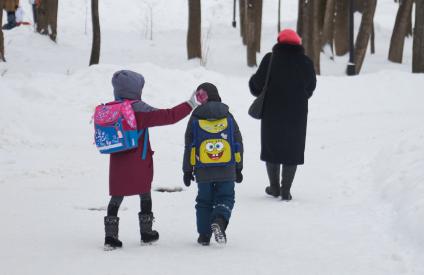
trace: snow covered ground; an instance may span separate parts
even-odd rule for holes
[[[318,87],[311,101],[305,165],[298,170],[293,189],[294,201],[286,203],[264,196],[267,180],[264,164],[259,161],[259,123],[249,118],[246,111],[251,101],[247,86],[248,77],[255,71],[245,67],[245,51],[241,44],[238,31],[231,28],[231,1],[205,1],[203,12],[204,33],[211,33],[204,43],[210,47],[206,67],[200,67],[198,61],[185,61],[186,1],[101,1],[102,43],[101,65],[87,68],[91,43],[89,16],[85,35],[86,8],[90,1],[60,1],[58,45],[33,33],[31,27],[24,27],[5,33],[8,63],[0,63],[0,192],[1,242],[4,248],[0,250],[0,274],[234,274],[412,274],[424,274],[424,133],[422,108],[424,76],[410,73],[411,41],[407,41],[404,65],[391,64],[386,61],[388,42],[397,6],[391,0],[380,1],[376,16],[377,54],[366,58],[362,75],[350,78],[343,76],[346,57],[337,58],[335,62],[322,58],[323,76],[318,77]],[[94,105],[112,99],[110,79],[115,70],[132,69],[146,75],[144,99],[156,107],[170,107],[187,99],[198,84],[204,81],[214,82],[238,121],[245,141],[245,181],[236,187],[236,204],[228,231],[229,242],[226,247],[199,247],[196,243],[194,200],[197,191],[195,185],[177,193],[153,193],[156,227],[162,238],[152,246],[139,246],[138,216],[138,197],[127,197],[122,205],[120,235],[125,249],[111,252],[103,252],[103,218],[108,200],[108,158],[97,153],[92,143],[92,127],[89,123]],[[154,187],[182,187],[181,163],[183,148],[183,136],[187,120],[173,126],[151,129],[152,146],[155,151],[155,172]],[[275,2],[265,1],[263,48],[269,50],[275,40]],[[295,1],[283,1],[283,26],[293,27],[297,15]],[[142,3],[153,3],[154,40],[146,39],[144,27],[149,15]]]

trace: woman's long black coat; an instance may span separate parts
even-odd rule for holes
[[[273,49],[270,79],[264,103],[264,111],[261,126],[261,160],[273,163],[279,163],[287,165],[298,165],[304,163],[304,156],[308,108],[308,99],[311,97],[316,86],[316,77],[312,61],[305,54],[302,46],[283,44],[276,44]],[[252,94],[258,96],[261,92],[264,85],[269,64],[271,57],[271,53],[267,53],[263,59],[256,73],[250,78],[249,85]]]

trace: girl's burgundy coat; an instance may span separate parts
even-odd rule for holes
[[[110,156],[109,183],[109,192],[111,196],[126,196],[140,194],[150,192],[153,175],[153,152],[151,148],[149,139],[147,148],[148,152],[145,161],[141,158],[143,145],[136,149],[124,152],[112,154]],[[188,103],[183,103],[171,109],[161,109],[149,112],[136,112],[137,125],[138,129],[144,129],[159,126],[174,124],[188,115],[192,109]],[[144,140],[144,135],[139,139],[139,144],[143,144]]]

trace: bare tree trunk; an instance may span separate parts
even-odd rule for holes
[[[366,1],[369,1],[367,0],[353,0],[354,2],[353,1],[354,6],[354,10],[355,12],[357,11],[361,13],[363,13],[365,7]]]
[[[302,35],[302,42],[305,50],[306,56],[307,54],[310,58],[313,50],[313,43],[311,38],[312,36],[312,27],[311,29],[312,23],[312,5],[310,1],[305,2],[307,1],[300,0],[303,4],[302,3],[301,12],[302,16],[299,20],[298,18],[298,24],[300,19],[301,23]]]
[[[239,6],[240,24],[240,34],[242,38],[243,44],[245,45],[247,44],[246,37],[246,0],[239,0]]]
[[[4,6],[4,0],[0,0],[0,62],[5,61],[4,43],[4,39],[3,32],[1,28],[2,22],[3,11],[2,7]]]
[[[47,35],[54,41],[56,42],[57,32],[57,24],[58,4],[58,0],[41,0],[39,5],[36,7],[37,17],[36,29],[40,34]]]
[[[201,39],[201,0],[188,0],[189,8],[189,19],[187,39],[187,47],[188,59],[198,58],[202,58]]]
[[[236,22],[236,0],[232,0],[234,1],[233,4],[233,16],[232,27],[235,28],[236,28],[237,23]]]
[[[375,54],[375,32],[374,23],[372,24],[371,37],[370,41],[371,45],[371,50],[370,48],[371,54]]]
[[[41,0],[37,6],[36,10],[37,12],[37,18],[36,31],[41,34],[46,35],[48,34],[48,13],[47,6],[48,0]]]
[[[57,34],[57,26],[58,6],[58,0],[49,0],[48,7],[48,18],[49,34],[50,38],[55,42],[56,42]]]
[[[100,56],[101,38],[100,27],[99,16],[98,1],[100,0],[91,0],[92,21],[93,29],[93,34],[92,47],[90,60],[89,65],[98,64],[99,62]]]
[[[297,28],[297,32],[299,35],[299,36],[303,37],[303,29],[304,21],[303,23],[304,17],[304,12],[305,0],[298,0],[298,13]]]
[[[412,19],[412,8],[408,17],[408,28],[407,37],[412,36],[413,34]]]
[[[348,22],[349,28],[349,58],[346,70],[347,75],[350,76],[356,75],[355,57],[354,46],[354,7],[353,3],[354,4],[352,0],[349,0],[348,14],[349,14]]]
[[[358,75],[361,70],[366,53],[367,47],[370,40],[371,35],[374,16],[376,8],[377,0],[368,0],[365,5],[360,27],[355,46],[355,59],[356,71]]]
[[[279,33],[281,30],[281,0],[278,0],[278,17],[277,32]]]
[[[263,1],[264,0],[256,0],[255,3],[255,47],[257,52],[260,52],[261,46],[261,37],[262,21]]]
[[[302,38],[303,40],[303,45],[305,49],[305,54],[313,61],[316,73],[319,74],[320,72],[320,55],[321,47],[320,24],[320,14],[321,0],[316,0],[314,1],[308,1],[304,3],[303,10],[302,30],[303,34]]]
[[[349,50],[349,26],[348,22],[349,14],[349,8],[348,1],[344,0],[336,0],[336,4],[335,9],[336,9],[335,20],[334,39],[335,51],[336,55],[341,56],[346,54]]]
[[[404,42],[408,32],[408,20],[410,20],[409,16],[412,12],[413,0],[403,0],[400,4],[398,10],[392,34],[391,39],[388,58],[391,62],[402,63],[403,56]]]
[[[256,20],[254,19],[256,18],[255,13],[257,7],[254,5],[258,2],[255,0],[246,0],[247,5],[246,14],[246,25],[247,47],[247,64],[250,68],[257,65],[256,58],[256,49],[255,36],[256,38],[255,31],[256,29],[255,24]]]
[[[323,0],[316,0],[312,2],[312,15],[313,17],[311,29],[312,29],[312,36],[313,54],[312,59],[314,63],[314,66],[316,74],[320,74],[320,64],[321,42],[321,38],[322,22],[321,18],[323,18],[322,15],[322,9],[323,5],[322,4]]]
[[[330,48],[333,49],[334,28],[335,12],[335,0],[327,0],[324,15],[325,13],[324,20],[322,33],[322,37],[321,46],[323,47],[328,44],[332,47]]]
[[[320,0],[318,1],[320,6],[319,9],[319,26],[321,34],[322,37],[323,26],[324,26],[325,13],[327,2],[327,0]]]
[[[413,73],[424,73],[424,0],[415,0],[416,4],[415,9],[415,23],[413,43],[413,56],[412,69]]]

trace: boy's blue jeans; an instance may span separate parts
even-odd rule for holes
[[[198,194],[196,200],[196,205],[197,229],[199,234],[211,235],[211,224],[216,217],[220,216],[228,222],[231,216],[231,213],[234,206],[235,200],[234,182],[230,181],[227,182],[198,183]]]

